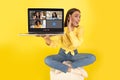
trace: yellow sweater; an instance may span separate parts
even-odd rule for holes
[[[65,50],[66,55],[68,52],[71,52],[72,55],[74,55],[74,51],[73,50],[77,49],[81,44],[83,40],[82,35],[83,35],[83,31],[81,27],[78,27],[74,28],[74,30],[70,32],[68,29],[68,27],[65,27],[64,30],[64,35],[60,36],[58,36],[52,40],[50,45],[51,47],[55,47],[60,44],[60,47]]]
[[[34,28],[42,28],[42,25],[35,25]]]

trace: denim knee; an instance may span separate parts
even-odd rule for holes
[[[91,54],[88,55],[88,56],[91,63],[95,62],[96,60],[96,59],[95,55]]]
[[[48,65],[52,62],[49,62],[53,59],[48,56],[44,59],[44,62]]]
[[[75,68],[88,65],[93,63],[96,59],[96,58],[93,54],[89,54],[87,53],[83,55],[85,56],[84,57],[77,60],[72,63],[72,67]],[[79,56],[81,56],[80,54]]]

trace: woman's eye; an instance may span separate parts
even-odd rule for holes
[[[77,18],[80,16],[75,16]]]

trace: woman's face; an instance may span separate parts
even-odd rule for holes
[[[40,22],[38,20],[37,25],[40,25]]]
[[[71,15],[71,22],[72,26],[78,26],[80,21],[80,15],[81,17],[80,12],[76,11]]]

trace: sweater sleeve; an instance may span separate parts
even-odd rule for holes
[[[83,41],[83,29],[81,28],[77,28],[79,29],[75,32],[72,31],[68,34],[70,35],[70,39],[74,47],[79,47]]]
[[[55,47],[54,48],[59,46],[60,42],[60,36],[56,36],[51,38],[51,42],[49,46],[51,47]]]

